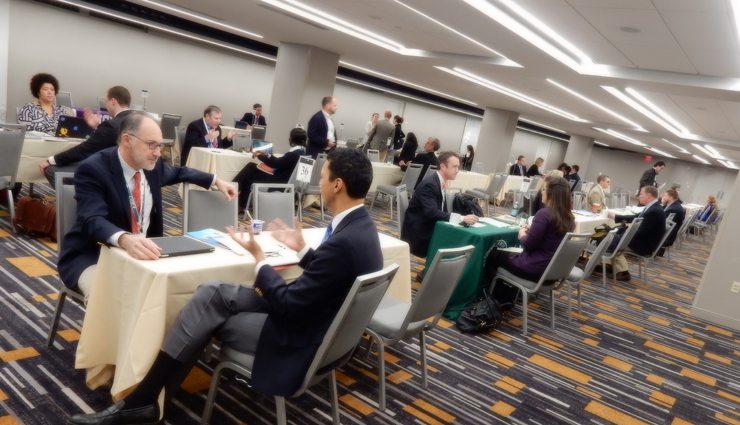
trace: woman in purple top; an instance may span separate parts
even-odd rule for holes
[[[554,177],[546,181],[545,186],[542,190],[542,201],[546,207],[539,210],[535,215],[530,226],[525,225],[520,229],[518,237],[523,248],[523,252],[516,254],[508,252],[495,250],[490,253],[486,263],[486,276],[491,280],[495,275],[499,266],[520,277],[531,280],[538,280],[542,275],[566,233],[572,231],[575,227],[575,219],[571,211],[570,190],[569,184],[564,178]]]

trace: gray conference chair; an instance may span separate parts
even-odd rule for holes
[[[181,115],[163,113],[160,120],[160,126],[163,136],[163,144],[169,149],[170,159],[170,163],[174,166],[174,155],[173,146],[176,142],[177,138],[176,129],[180,124],[182,117]]]
[[[294,227],[295,205],[295,188],[293,184],[288,183],[286,184],[253,184],[251,193],[254,200],[254,218],[268,223],[278,218],[290,227]]]
[[[7,193],[6,199],[10,217],[11,226],[14,230],[13,222],[15,215],[15,209],[13,197],[11,191],[15,185],[21,155],[26,131],[26,126],[21,124],[10,124],[0,123],[0,190],[5,190]]]
[[[302,385],[291,397],[296,397],[306,392],[309,387],[328,377],[330,382],[330,388],[332,419],[334,424],[339,424],[339,413],[335,369],[346,363],[352,355],[375,311],[399,268],[396,263],[380,271],[357,277],[338,312],[327,331],[304,377]],[[253,354],[241,353],[225,345],[221,350],[222,359],[214,371],[201,423],[209,424],[220,375],[225,368],[251,379],[254,358]],[[277,424],[287,425],[285,400],[284,396],[275,396]]]
[[[388,296],[384,297],[365,331],[378,346],[379,385],[379,409],[384,412],[386,408],[385,373],[385,346],[419,335],[421,363],[422,387],[427,388],[426,332],[434,328],[439,320],[475,247],[471,244],[463,247],[438,250],[412,303],[405,303]]]
[[[398,208],[398,233],[400,238],[403,225],[405,218],[405,213],[408,207],[409,201],[409,197],[407,187],[405,184],[396,187],[396,197]]]
[[[637,258],[639,274],[644,283],[648,283],[648,279],[647,270],[650,264],[655,258],[657,254],[674,228],[676,223],[672,221],[667,221],[666,224],[664,233],[657,247],[648,255],[640,255],[628,250],[624,253],[630,256]]]
[[[177,149],[178,163],[180,166],[184,166],[187,164],[182,163],[182,150],[185,142],[186,132],[186,127],[182,126],[178,126],[174,128],[175,134],[175,145]]]
[[[614,259],[621,254],[623,254],[641,225],[644,218],[636,218],[622,235],[617,245],[612,252],[607,252],[602,255],[602,286],[606,287],[607,278],[606,267],[607,261],[612,267],[613,274],[612,278],[616,283],[616,272],[613,268]]]
[[[320,204],[321,214],[321,220],[325,220],[324,213],[324,207],[319,184],[320,180],[321,170],[326,159],[326,154],[319,154],[313,164],[310,181],[307,185],[303,183],[295,185],[296,195],[299,201],[298,208],[298,212],[299,220],[302,221],[303,203],[305,196],[314,195],[318,195]]]
[[[508,173],[497,173],[491,175],[489,183],[485,189],[477,188],[471,190],[467,190],[465,193],[470,195],[480,200],[486,201],[486,215],[490,217],[492,216],[490,210],[490,205],[492,201],[494,202],[493,215],[496,211],[496,207],[495,200],[498,194],[508,177]]]
[[[423,168],[423,164],[417,164],[411,163],[407,168],[399,185],[393,185],[381,184],[377,186],[375,195],[371,202],[370,209],[372,209],[379,195],[387,196],[389,200],[390,210],[390,218],[393,219],[393,210],[394,198],[396,194],[398,186],[405,185],[405,186],[414,185],[421,173]]]
[[[438,167],[436,166],[429,166],[426,171],[423,178],[425,178],[429,176],[434,174],[438,169]],[[419,182],[421,181],[417,181],[417,183]],[[413,189],[412,192],[413,194]],[[415,189],[415,186],[414,187]]]
[[[575,233],[569,232],[565,236],[549,263],[542,276],[538,281],[532,281],[517,276],[500,266],[490,286],[491,294],[499,279],[518,288],[522,295],[522,303],[523,317],[522,334],[527,336],[528,328],[528,305],[529,295],[542,291],[548,291],[550,295],[550,328],[554,330],[555,316],[555,300],[552,292],[558,284],[567,279],[590,238],[591,233]]]
[[[676,242],[678,242],[678,246],[682,248],[683,242],[687,238],[688,230],[697,219],[702,211],[695,211],[693,214],[686,216],[682,225],[677,234],[676,238]]]
[[[376,149],[368,149],[367,151],[367,155],[368,159],[372,162],[380,162],[380,151]]]
[[[59,91],[56,95],[56,104],[60,106],[65,107],[73,108],[72,98],[71,97],[71,93],[69,92]]]
[[[583,202],[584,204],[585,195],[583,192],[579,191],[573,191],[572,194],[572,209],[577,210],[579,210],[584,209]],[[586,209],[590,210],[590,206]]]
[[[568,321],[571,322],[571,313],[572,309],[571,304],[572,297],[571,284],[576,287],[577,304],[579,313],[582,313],[581,304],[581,290],[580,283],[586,278],[590,276],[595,268],[601,261],[601,259],[609,246],[616,235],[617,229],[613,229],[602,240],[599,244],[594,247],[592,251],[587,246],[587,251],[591,252],[589,259],[584,268],[574,267],[565,281],[568,301]]]
[[[694,234],[698,234],[700,233],[702,237],[702,241],[706,240],[705,239],[705,230],[712,227],[710,226],[716,221],[719,215],[719,209],[714,209],[710,214],[710,215],[705,222],[697,219],[693,220],[692,225],[691,223],[690,230],[694,230]]]
[[[184,198],[183,203],[183,234],[192,231],[196,231],[210,228],[223,231],[227,225],[236,228],[238,224],[237,197],[231,200],[227,200],[223,193],[216,191],[201,190],[200,188],[190,188],[190,183],[185,183],[183,187]],[[238,190],[238,183],[231,183]]]
[[[72,227],[76,219],[76,208],[74,180],[74,173],[70,172],[56,172],[55,177],[56,203],[56,209],[57,253],[61,253],[64,236]],[[82,305],[85,303],[84,295],[63,285],[58,294],[54,315],[51,322],[47,339],[47,347],[51,347],[54,342],[65,302],[68,296]]]

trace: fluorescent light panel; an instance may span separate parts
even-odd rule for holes
[[[609,145],[603,142],[598,141],[594,141],[593,143],[601,146],[609,147]]]
[[[693,157],[703,163],[709,165],[710,163],[709,161],[702,157],[694,154]]]
[[[343,61],[339,61],[339,64],[345,66],[352,68],[387,79],[394,81],[432,93],[464,103],[477,106],[477,103],[458,97],[424,86],[401,79],[387,74],[364,67]]]
[[[676,158],[676,157],[666,152],[656,148],[652,147],[645,147],[649,150],[663,156],[670,158]]]
[[[685,154],[690,154],[690,152],[684,148],[681,147],[675,144],[664,138],[662,138],[663,141],[673,146],[678,149],[679,149],[679,152]]]
[[[592,59],[555,31],[512,0],[499,0],[496,6],[485,0],[463,0],[469,5],[497,22],[554,58],[575,70],[579,71],[583,68],[593,65]],[[508,10],[498,6],[500,4]]]
[[[484,44],[461,32],[426,14],[406,4],[399,0],[392,0],[396,3],[429,20],[466,40],[498,56],[506,60],[507,62],[506,66],[521,67],[518,63],[512,61],[504,55]]]
[[[142,2],[155,6],[155,7],[164,9],[174,13],[192,18],[204,22],[246,35],[250,37],[260,38],[260,39],[264,38],[262,35],[245,30],[208,17],[203,15],[198,14],[179,8],[174,7],[168,4],[151,0],[139,0]]]
[[[226,49],[253,56],[263,59],[275,62],[276,58],[236,47],[197,36],[165,27],[141,20],[132,18],[126,15],[111,12],[104,9],[92,7],[85,4],[67,0],[55,0],[56,2],[69,5],[118,19],[128,22],[134,23],[148,28],[175,35]]]
[[[718,160],[721,164],[727,168],[734,169],[736,169],[737,171],[738,168],[734,163],[728,160]]]
[[[693,134],[676,120],[656,105],[634,89],[628,88],[623,92],[615,87],[607,86],[602,86],[602,88],[645,116],[649,118],[677,136],[683,138],[694,139],[697,137]]]
[[[638,146],[646,147],[647,145],[640,141],[636,139],[630,137],[624,134],[611,129],[604,129],[596,127],[592,128],[596,130],[628,142]]]
[[[698,149],[703,153],[711,158],[718,160],[722,160],[727,159],[721,155],[718,151],[709,145],[705,144],[706,145],[701,145],[696,143],[692,143],[692,147],[693,146]]]
[[[633,127],[636,131],[647,132],[643,127],[612,110],[594,101],[572,89],[559,83],[552,79],[548,78],[547,81],[552,84],[559,88],[580,99],[596,107]]]
[[[477,84],[534,106],[563,117],[578,122],[589,122],[576,116],[576,115],[558,108],[554,106],[533,98],[497,83],[460,68],[456,67],[452,69],[440,66],[435,66],[435,68],[458,77]]]

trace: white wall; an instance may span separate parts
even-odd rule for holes
[[[548,170],[556,168],[563,160],[567,147],[567,142],[555,139],[545,136],[517,129],[512,144],[511,155],[507,162],[513,163],[519,155],[524,155],[526,164],[530,166],[537,157],[542,157],[545,161],[542,170]],[[509,171],[507,170],[498,170],[501,171]]]

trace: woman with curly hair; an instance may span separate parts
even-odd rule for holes
[[[39,73],[32,77],[30,83],[30,88],[32,95],[37,99],[19,108],[17,116],[17,120],[19,124],[25,124],[28,131],[36,131],[54,135],[60,115],[75,115],[75,112],[71,108],[59,106],[55,102],[59,87],[59,82],[53,75],[45,73]]]

